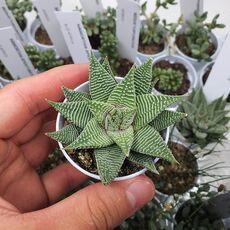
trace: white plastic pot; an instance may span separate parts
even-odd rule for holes
[[[58,142],[60,148],[62,152],[71,165],[84,174],[88,176],[97,180],[101,180],[99,176],[100,175],[94,174],[92,173],[87,171],[78,165],[69,155],[64,148],[65,147],[61,144],[63,143]],[[147,169],[145,168],[143,169],[130,175],[119,177],[115,178],[115,181],[120,181],[130,179],[142,174],[146,172]],[[56,123],[56,131],[58,131],[65,126],[64,125],[65,120],[63,116],[59,113],[58,112]],[[88,81],[75,88],[75,91],[82,92],[89,92],[89,83]],[[167,143],[169,139],[169,129],[167,129],[165,136],[165,142]],[[118,77],[116,77],[117,82],[121,82],[123,79],[124,78]],[[155,162],[159,159],[157,158],[153,161]]]
[[[207,64],[208,62],[203,60],[201,61],[198,60],[189,56],[188,56],[182,52],[176,44],[176,41],[175,44],[175,48],[177,53],[185,59],[191,63],[195,66],[197,70],[200,70],[203,66]],[[218,40],[215,34],[211,32],[210,35],[211,42],[215,45],[216,49],[215,53],[211,56],[211,59],[214,60],[216,59],[219,53],[220,49],[220,45]],[[182,34],[184,32],[184,28],[182,28],[178,30],[177,35]]]
[[[164,55],[155,59],[153,63],[153,66],[159,62],[164,60],[169,62],[172,63],[179,63],[184,65],[187,70],[187,76],[190,82],[190,87],[187,93],[181,96],[187,96],[191,93],[193,88],[197,88],[198,86],[198,79],[197,72],[191,63],[189,62],[183,57],[176,55]],[[153,89],[153,93],[157,95],[163,95],[162,93],[158,91],[154,88]]]
[[[4,78],[1,76],[0,77],[0,89],[2,85],[2,87],[3,87],[11,83],[13,81],[9,80],[8,80]]]
[[[200,74],[199,80],[200,86],[204,87],[202,86],[204,86],[203,81],[203,77],[207,71],[211,69],[214,63],[215,62],[211,62],[209,63],[208,63],[201,69]]]

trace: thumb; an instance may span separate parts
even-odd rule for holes
[[[38,211],[36,215],[41,215],[40,220],[48,229],[68,229],[91,230],[97,229],[101,230],[108,229],[112,229],[119,225],[122,221],[130,216],[138,209],[153,198],[155,191],[152,181],[145,176],[140,176],[133,179],[119,182],[114,182],[106,186],[99,183],[94,184],[87,187],[64,200],[42,211]]]

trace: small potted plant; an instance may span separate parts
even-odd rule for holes
[[[145,171],[143,167],[155,172],[154,162],[153,158],[162,158],[172,162],[176,163],[175,159],[157,130],[163,129],[182,118],[182,114],[175,112],[168,112],[166,109],[169,105],[178,101],[181,97],[167,96],[155,96],[149,93],[151,88],[152,76],[151,72],[152,68],[151,59],[136,69],[133,66],[125,78],[114,78],[107,60],[100,64],[95,57],[91,54],[89,81],[76,88],[76,91],[63,88],[66,98],[65,102],[49,102],[59,113],[57,118],[56,131],[48,134],[52,138],[59,141],[59,145],[63,153],[70,163],[79,170],[89,176],[96,179],[101,179],[104,184],[108,184],[115,179],[120,180],[127,179],[139,175]],[[117,81],[121,81],[118,85]]]
[[[182,56],[198,67],[203,63],[199,62],[209,62],[217,57],[219,49],[218,40],[212,31],[217,28],[222,28],[226,27],[222,24],[218,24],[217,21],[219,15],[215,16],[210,23],[206,22],[208,14],[207,12],[200,14],[198,12],[194,12],[195,20],[191,20],[187,21],[177,33],[175,42],[176,46],[177,52]]]
[[[190,143],[194,143],[198,145],[202,149],[208,145],[208,144],[213,143],[221,142],[226,139],[225,136],[228,130],[227,125],[230,119],[227,115],[229,111],[226,110],[226,101],[221,97],[210,103],[208,103],[206,98],[203,92],[202,87],[201,89],[195,90],[191,93],[187,100],[182,103],[179,108],[180,111],[190,114],[186,120],[185,119],[178,123],[177,127],[184,138],[186,138]]]
[[[188,61],[181,57],[177,55],[164,55],[159,57],[154,60],[153,69],[153,79],[159,79],[154,88],[154,92],[157,94],[178,95],[187,95],[191,93],[192,89],[197,87],[198,81],[198,77],[195,68]]]
[[[146,12],[147,6],[147,0],[141,7],[141,14],[144,18],[144,19],[141,24],[140,36],[139,41],[138,56],[142,62],[150,58],[154,58],[158,56],[162,55],[166,52],[167,48],[167,34],[166,23],[164,19],[161,23],[161,21],[159,17],[158,12],[161,8],[168,9],[169,4],[170,5],[174,5],[176,4],[175,0],[157,0],[155,6],[155,10],[149,15],[148,16]]]

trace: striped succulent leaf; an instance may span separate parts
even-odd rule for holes
[[[106,57],[103,62],[102,65],[103,68],[112,76],[113,76],[113,73],[111,68],[107,57]]]
[[[55,132],[51,132],[47,134],[50,137],[55,140],[64,144],[68,145],[75,141],[79,135],[81,131],[77,126],[73,124],[68,124],[70,125],[67,125],[62,129],[59,131]]]
[[[75,102],[84,101],[86,99],[90,99],[90,95],[89,94],[76,91],[69,89],[68,88],[63,86],[62,89],[64,93],[64,95],[68,102]]]
[[[185,113],[175,112],[167,110],[165,110],[159,114],[150,124],[155,130],[160,131],[161,131],[174,124],[180,121],[185,117],[186,117],[186,115]]]
[[[105,148],[95,149],[94,152],[96,160],[98,172],[101,177],[103,183],[106,184],[110,183],[115,177],[117,177],[119,171],[126,157],[125,156],[122,152],[120,148],[116,145],[112,145],[110,146]]]

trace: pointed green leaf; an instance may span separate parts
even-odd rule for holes
[[[124,106],[131,108],[135,108],[136,104],[135,97],[135,92],[134,77],[135,67],[134,65],[125,77],[123,81],[119,83],[116,87],[112,92],[107,102],[115,105]]]
[[[99,148],[106,147],[114,143],[114,141],[106,134],[105,130],[102,129],[98,123],[95,118],[94,118],[90,120],[84,129],[75,141],[66,147],[66,149],[80,149]]]
[[[60,130],[56,132],[53,132],[47,133],[48,136],[55,140],[67,145],[71,143],[76,140],[80,133],[80,129],[73,124],[69,124]]]
[[[88,104],[91,111],[94,116],[98,122],[99,124],[104,125],[105,125],[106,114],[107,115],[113,108],[114,110],[114,106],[110,104],[102,102],[91,100],[92,101],[88,101]]]
[[[144,167],[149,170],[157,174],[159,174],[157,170],[153,161],[153,157],[146,155],[138,153],[131,151],[129,156],[128,159],[130,161],[134,163]]]
[[[148,94],[144,95],[137,96],[137,115],[135,121],[135,129],[139,129],[143,127],[149,123],[161,112],[170,105],[178,101],[181,97],[171,96],[161,96],[147,95]]]
[[[166,160],[170,162],[176,162],[176,161],[170,149],[167,147],[159,133],[153,128],[148,125],[143,128],[137,131],[134,135],[134,139],[133,144],[131,149],[136,152],[155,157],[158,157]]]
[[[93,116],[89,108],[88,107],[87,102],[68,102],[62,103],[49,101],[49,104],[53,107],[64,116],[67,120],[72,122],[77,126],[81,128],[84,128],[89,121],[93,118]]]
[[[149,60],[144,63],[144,64],[137,68],[134,75],[135,87],[136,95],[140,95],[149,93],[152,85],[152,61],[150,58]]]
[[[102,102],[106,102],[108,99],[111,93],[114,89],[116,87],[117,83],[114,77],[109,74],[102,66],[95,57],[94,55],[91,55],[90,62],[90,93],[93,100],[97,100]]]
[[[178,122],[182,119],[187,116],[185,113],[175,112],[166,110],[162,112],[149,124],[158,131],[161,131],[174,124]]]
[[[107,57],[103,60],[105,61],[102,63],[103,68],[112,76],[114,76],[111,68]]]
[[[113,140],[121,149],[124,155],[129,156],[130,150],[133,142],[134,136],[133,128],[131,125],[128,129],[116,131],[107,131],[107,133]]]
[[[120,148],[116,145],[112,145],[105,148],[97,149],[94,150],[94,152],[96,160],[98,172],[101,178],[103,183],[106,184],[110,183],[112,180],[118,176],[118,173],[121,168],[123,163],[125,159],[125,155],[122,152]]]
[[[69,89],[68,88],[63,86],[62,89],[64,93],[65,98],[69,101],[67,102],[75,102],[84,101],[84,99],[90,99],[90,95],[85,93],[80,92]]]

